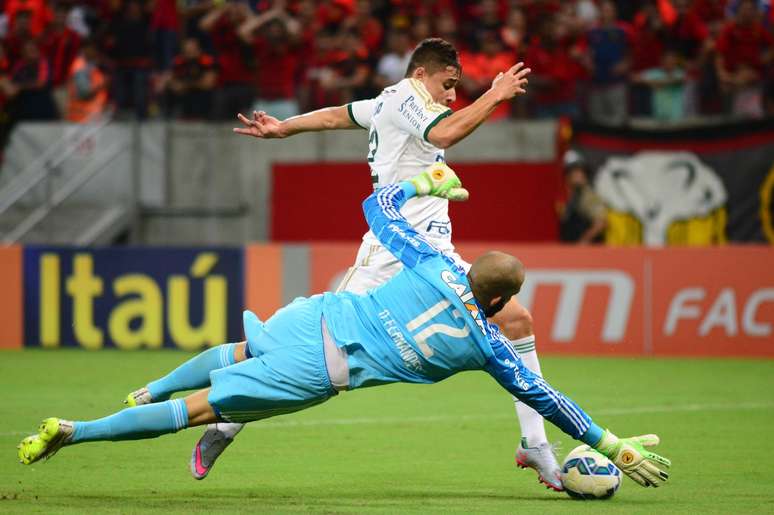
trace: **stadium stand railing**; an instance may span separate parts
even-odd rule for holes
[[[96,119],[91,123],[72,127],[58,140],[49,145],[38,156],[16,173],[4,166],[6,174],[11,175],[0,188],[0,240],[6,243],[64,243],[82,245],[108,243],[120,232],[128,226],[133,215],[132,202],[120,205],[95,198],[88,202],[80,201],[68,202],[95,177],[109,168],[120,155],[131,151],[131,141],[121,140],[112,141],[84,166],[64,166],[111,122],[112,117],[108,115]]]

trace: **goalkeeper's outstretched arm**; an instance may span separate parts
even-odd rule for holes
[[[657,487],[664,483],[669,477],[668,473],[660,467],[671,467],[671,460],[649,451],[645,448],[659,443],[659,436],[651,434],[620,439],[608,430],[604,430],[599,426],[575,403],[524,366],[518,354],[507,339],[494,329],[491,334],[490,343],[493,353],[485,368],[506,390],[537,411],[545,418],[574,438],[584,442],[612,460],[620,470],[640,485]]]
[[[382,244],[387,249],[408,268],[413,268],[422,262],[440,255],[440,251],[427,241],[405,218],[400,211],[402,206],[413,197],[424,197],[429,195],[450,200],[462,201],[467,200],[468,194],[453,170],[443,163],[435,163],[412,179],[378,189],[365,199],[362,206],[367,223],[374,234]]]

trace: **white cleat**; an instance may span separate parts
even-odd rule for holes
[[[240,424],[229,424],[217,423],[208,425],[206,430],[195,446],[192,453],[190,464],[190,470],[193,477],[198,480],[204,479],[212,468],[215,462],[220,455],[232,442],[236,434],[244,427]],[[218,426],[226,426],[229,430],[225,431]]]
[[[562,491],[564,490],[560,477],[560,468],[555,454],[556,445],[549,444],[548,442],[544,442],[535,447],[527,447],[526,439],[522,438],[515,457],[516,463],[520,468],[533,468],[538,474],[539,482],[543,483],[546,487],[555,491]]]

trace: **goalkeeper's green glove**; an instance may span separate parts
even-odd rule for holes
[[[659,464],[667,467],[671,467],[671,461],[644,448],[657,445],[660,441],[657,435],[651,434],[620,439],[606,429],[596,449],[613,461],[618,468],[628,476],[642,486],[650,486],[657,487],[664,483],[669,477],[668,473],[655,465]]]
[[[468,199],[469,193],[466,189],[462,188],[461,182],[453,170],[444,163],[439,162],[430,166],[423,172],[409,180],[415,187],[417,192],[417,197],[421,197],[430,195],[454,201],[464,201]]]

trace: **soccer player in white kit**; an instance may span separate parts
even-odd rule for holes
[[[378,188],[415,176],[434,163],[445,161],[444,150],[462,140],[486,120],[497,105],[525,92],[529,70],[520,63],[495,77],[490,89],[469,106],[455,113],[448,107],[456,98],[455,88],[460,80],[461,70],[456,49],[449,43],[436,37],[421,42],[414,51],[405,78],[395,85],[388,87],[376,98],[319,110],[282,121],[261,112],[254,112],[252,121],[239,114],[243,127],[233,131],[263,139],[288,137],[303,132],[336,129],[368,129],[368,157],[373,187]],[[541,482],[555,490],[562,490],[558,464],[551,445],[547,441],[542,417],[535,410],[513,398],[523,434],[515,456],[518,466],[535,468]],[[343,279],[338,289],[359,293],[382,284],[399,271],[402,265],[369,231],[364,236],[354,264]],[[448,213],[448,200],[429,197],[410,200],[401,211],[409,222],[439,249],[451,256],[467,270],[471,266],[456,253],[451,240],[452,228]],[[525,365],[536,374],[541,375],[530,314],[514,297],[494,319],[519,353]],[[194,451],[200,453],[208,471],[242,426],[238,424],[210,425]],[[198,480],[207,475],[194,472]]]

